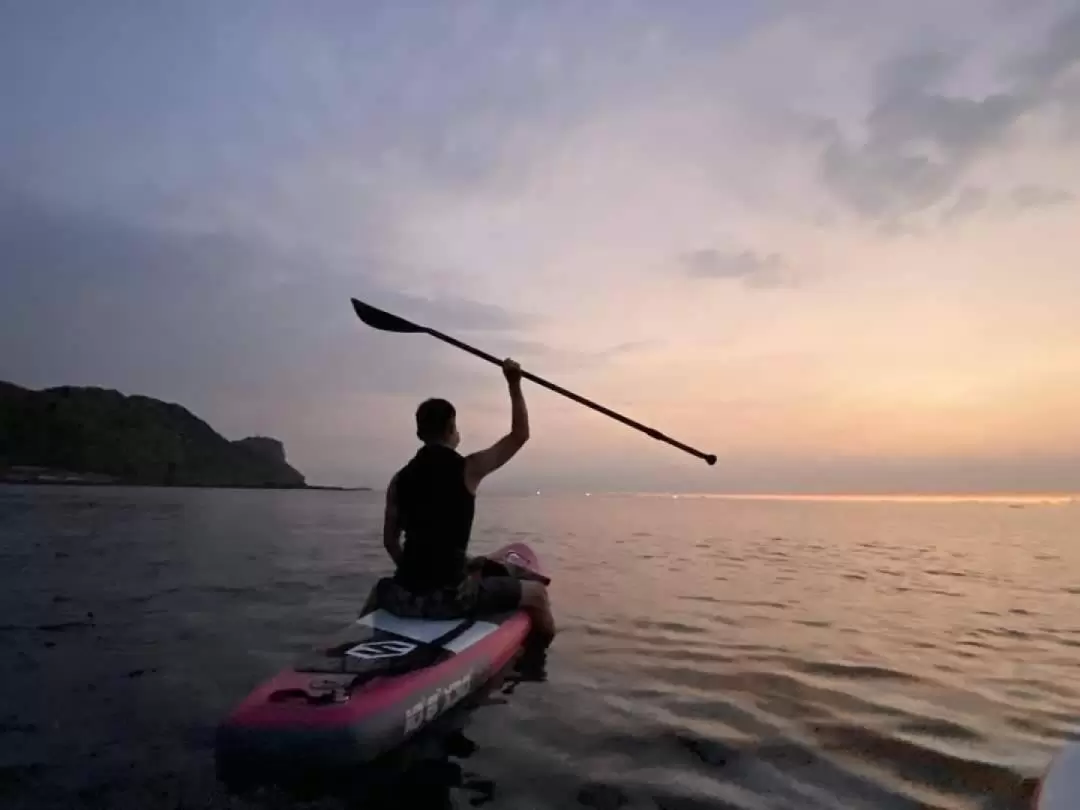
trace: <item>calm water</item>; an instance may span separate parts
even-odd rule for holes
[[[589,498],[481,498],[473,550],[491,550],[512,538],[533,543],[549,566],[561,633],[549,657],[547,683],[523,683],[464,716],[458,733],[423,740],[381,789],[391,806],[511,808],[1016,808],[1080,713],[1080,504],[1050,505],[775,502],[596,496]],[[0,487],[0,804],[6,807],[357,807],[332,797],[308,803],[269,790],[247,798],[230,797],[215,781],[212,758],[213,727],[237,700],[304,649],[353,619],[375,577],[389,570],[379,539],[380,498],[378,494]]]

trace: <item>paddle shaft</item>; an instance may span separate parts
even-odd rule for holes
[[[656,430],[642,424],[526,371],[522,370],[521,376],[539,385],[644,433],[652,438],[666,443],[705,461],[711,465],[716,463],[716,455],[708,454],[675,440]],[[494,364],[501,367],[503,361],[490,354],[454,338],[427,327],[422,327],[427,334]]]

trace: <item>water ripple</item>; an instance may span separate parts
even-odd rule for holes
[[[374,579],[390,570],[379,537],[379,494],[7,488],[0,490],[0,637],[8,664],[0,697],[0,800],[6,808],[373,808],[410,807],[738,809],[1008,810],[1024,807],[1034,779],[1080,717],[1080,623],[1075,619],[1080,571],[1080,511],[1031,509],[1003,513],[996,505],[832,504],[685,499],[485,497],[478,505],[475,545],[482,552],[513,538],[533,543],[550,566],[561,635],[551,653],[546,683],[509,682],[375,771],[354,774],[342,795],[299,798],[267,788],[246,796],[226,795],[211,774],[213,725],[255,684],[352,618]]]

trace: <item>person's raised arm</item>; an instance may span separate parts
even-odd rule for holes
[[[397,504],[397,475],[395,474],[387,489],[384,513],[383,536],[384,545],[395,566],[399,565],[403,553],[400,539],[401,529]]]
[[[503,372],[507,381],[511,403],[511,431],[487,449],[469,455],[466,459],[465,471],[466,485],[470,491],[475,492],[481,481],[488,475],[498,469],[511,459],[529,439],[529,427],[528,414],[521,386],[521,370],[519,364],[508,359],[503,362]]]

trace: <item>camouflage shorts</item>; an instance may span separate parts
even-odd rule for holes
[[[365,610],[380,608],[403,618],[446,619],[467,617],[516,609],[521,601],[521,582],[523,570],[479,558],[472,558],[458,585],[416,595],[405,589],[391,577],[382,578],[376,583]]]
[[[457,618],[471,613],[475,605],[478,588],[477,578],[471,577],[464,577],[458,587],[449,587],[422,594],[415,594],[405,589],[391,577],[382,578],[376,583],[373,595],[374,603],[371,607],[377,607],[404,618],[444,619]]]

